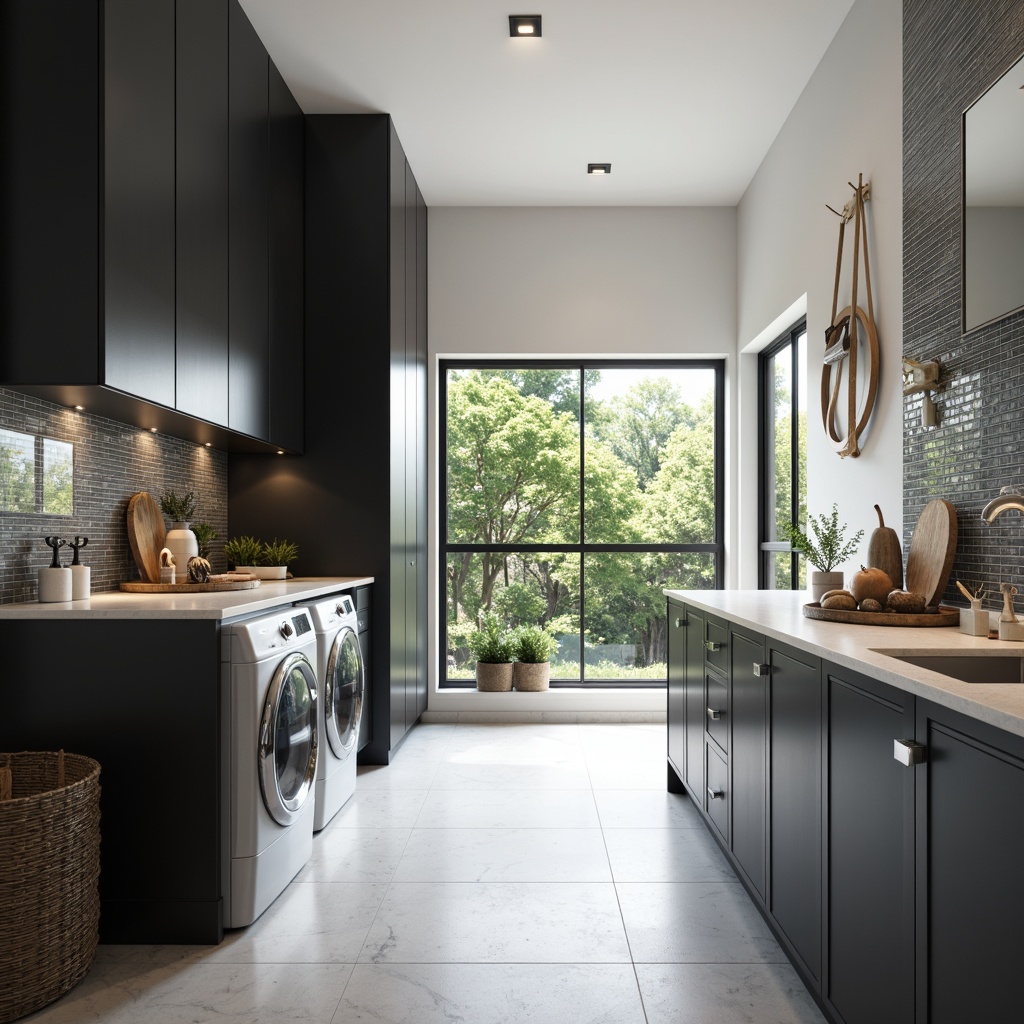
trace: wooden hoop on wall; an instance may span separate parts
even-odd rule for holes
[[[843,457],[847,456],[856,457],[860,454],[858,438],[868,422],[876,399],[879,370],[879,342],[873,319],[859,306],[856,311],[856,318],[861,328],[860,332],[851,331],[851,354],[855,353],[857,342],[862,339],[866,340],[869,371],[863,410],[848,420],[846,436],[840,436],[836,422],[836,415],[843,374],[844,359],[831,364],[823,364],[821,382],[821,406],[823,427],[831,447]],[[853,307],[847,306],[836,315],[832,325],[841,330],[845,321],[852,323]],[[856,380],[847,381],[847,389],[852,387],[854,397],[856,393]],[[850,362],[851,370],[857,365],[853,358]],[[848,415],[850,406],[847,402]]]

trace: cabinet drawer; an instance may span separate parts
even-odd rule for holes
[[[707,665],[717,669],[723,673],[727,673],[729,664],[728,649],[728,623],[721,621],[715,621],[709,617],[706,625],[705,660]]]
[[[729,805],[728,778],[728,769],[726,761],[718,754],[712,746],[708,745],[706,749],[706,780],[705,806],[707,813],[724,840],[728,841]]]
[[[705,706],[706,728],[708,734],[724,752],[728,752],[729,724],[728,719],[728,689],[725,681],[720,679],[712,673],[706,673]]]

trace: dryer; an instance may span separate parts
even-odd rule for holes
[[[315,788],[314,832],[322,830],[355,792],[357,749],[365,686],[365,672],[358,635],[358,618],[352,596],[346,592],[302,604],[311,615],[317,639],[317,660],[321,699],[318,708],[321,741]]]
[[[316,635],[307,609],[288,607],[271,613],[224,626],[228,648],[225,741],[230,852],[225,919],[227,928],[251,924],[281,893],[312,854],[314,787],[319,743]]]

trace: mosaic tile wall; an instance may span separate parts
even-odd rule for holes
[[[959,518],[959,539],[947,601],[964,604],[953,583],[958,578],[971,585],[985,581],[991,591],[1006,580],[1024,592],[1024,516],[1010,511],[988,528],[979,521],[982,508],[1006,484],[1024,487],[1024,313],[961,335],[961,267],[962,113],[1024,53],[1024,5],[1018,0],[904,0],[903,106],[904,352],[919,361],[939,360],[946,389],[936,396],[939,426],[928,430],[921,426],[922,396],[904,398],[904,547],[926,501],[941,497],[953,502]],[[999,607],[998,594],[985,602],[991,608]]]
[[[0,428],[74,443],[74,513],[70,516],[0,512],[0,603],[37,600],[37,570],[50,564],[51,552],[42,537],[55,534],[70,540],[75,534],[89,536],[89,545],[81,550],[81,561],[91,566],[92,592],[116,590],[121,582],[140,578],[127,539],[126,512],[131,495],[146,490],[158,498],[165,490],[195,491],[199,499],[199,519],[210,522],[220,536],[213,544],[211,561],[216,571],[226,570],[222,549],[227,529],[227,454],[86,413],[78,413],[36,398],[0,388]],[[70,564],[71,553],[61,548],[62,564]]]

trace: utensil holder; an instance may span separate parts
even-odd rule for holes
[[[42,603],[70,602],[73,598],[73,588],[72,573],[70,567],[63,567],[57,568],[49,567],[38,570],[38,600]]]
[[[89,599],[91,594],[91,567],[78,564],[70,566],[69,571],[71,572],[72,584],[72,600],[76,601]]]
[[[971,608],[961,608],[959,628],[962,633],[974,636],[987,636],[989,631],[989,613],[981,607],[981,601],[972,601]]]

